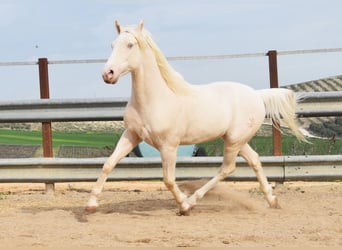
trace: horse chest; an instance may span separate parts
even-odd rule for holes
[[[162,135],[161,123],[159,122],[151,122],[151,120],[154,121],[158,121],[150,117],[151,114],[147,114],[141,115],[136,109],[132,108],[128,108],[125,113],[124,116],[125,127],[130,131],[135,133],[136,134],[143,140],[149,143],[154,145],[158,144]]]

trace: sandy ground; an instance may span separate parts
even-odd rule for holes
[[[258,188],[258,183],[233,183],[223,182],[203,199],[192,212],[190,216],[177,216],[177,207],[171,195],[161,182],[113,182],[107,184],[100,200],[100,208],[96,214],[85,214],[84,209],[92,183],[57,184],[55,193],[45,194],[43,184],[0,184],[0,247],[50,247],[71,246],[94,247],[123,246],[160,246],[182,247],[215,246],[219,247],[232,246],[335,246],[342,246],[342,186],[341,182],[319,183],[310,183],[296,182],[275,185],[274,192],[278,196],[282,209],[269,209]],[[189,190],[192,184],[183,183],[183,188]]]

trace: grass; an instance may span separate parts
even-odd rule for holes
[[[308,139],[312,144],[299,142],[295,137],[291,136],[283,136],[282,141],[282,155],[329,155],[342,154],[342,140],[338,139],[334,140],[330,139],[310,138]],[[253,138],[249,143],[254,150],[261,156],[269,156],[273,155],[273,145],[271,137],[263,137],[259,136]],[[197,145],[204,147],[209,156],[222,156],[223,141],[219,139]]]
[[[309,141],[313,144],[301,143],[292,136],[283,136],[282,145],[282,155],[317,155],[342,154],[342,140],[338,139],[334,140],[328,139],[310,138]],[[53,147],[56,149],[62,145],[75,146],[86,146],[99,147],[114,146],[117,142],[121,134],[109,133],[100,133],[94,132],[90,133],[82,132],[53,132]],[[41,131],[32,131],[12,130],[0,129],[0,144],[31,145],[41,145]],[[273,155],[272,137],[265,137],[259,136],[254,138],[250,141],[250,145],[262,156]],[[218,156],[222,155],[223,141],[219,139],[213,141],[199,144],[198,146],[204,147],[209,156]]]
[[[112,133],[102,133],[68,132],[53,132],[53,147],[58,147],[62,145],[87,146],[101,147],[108,146],[114,146],[119,138],[119,135]],[[41,131],[32,131],[10,130],[0,129],[0,144],[30,145],[38,145],[42,144],[42,136]]]

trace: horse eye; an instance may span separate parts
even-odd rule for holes
[[[127,47],[130,49],[135,45],[132,43],[128,43]]]

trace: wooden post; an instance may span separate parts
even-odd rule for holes
[[[48,59],[46,58],[39,58],[38,60],[39,70],[40,92],[40,98],[43,99],[50,99],[49,88],[48,64]],[[43,156],[46,157],[53,157],[52,137],[52,133],[51,122],[42,122],[42,136]],[[45,187],[47,192],[55,191],[54,190],[54,183],[45,183],[46,185]]]
[[[266,54],[268,55],[269,65],[270,86],[270,88],[278,88],[278,81],[277,60],[277,51],[275,50],[271,50]],[[272,127],[273,141],[273,155],[276,156],[281,156],[282,154],[281,133],[276,127],[277,125],[279,128],[279,124],[274,124],[274,121],[272,121],[273,125]]]

